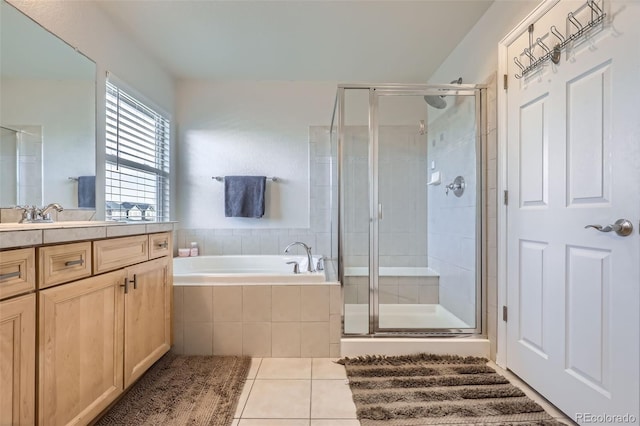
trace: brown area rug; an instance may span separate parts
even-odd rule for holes
[[[218,356],[181,356],[169,352],[154,365],[95,425],[153,426],[166,425],[176,426],[193,425],[230,426],[251,362],[250,357]]]
[[[508,380],[487,365],[487,360],[483,358],[447,355],[417,354],[406,356],[369,356],[353,358],[343,358],[337,362],[345,366],[357,411],[357,416],[363,426],[406,426],[443,424],[452,425],[463,425],[520,426],[527,425],[552,426],[564,424],[555,420],[518,388],[510,384]]]

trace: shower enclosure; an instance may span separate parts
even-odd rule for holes
[[[485,86],[463,84],[458,80],[448,85],[338,85],[331,129],[331,141],[338,158],[338,274],[343,286],[343,335],[436,335],[477,334],[482,332],[481,238],[482,188],[481,184],[482,106],[485,95]]]

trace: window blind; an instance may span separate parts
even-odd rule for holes
[[[135,220],[160,221],[169,219],[170,133],[170,121],[111,82],[107,80],[106,96],[106,219],[111,220]]]

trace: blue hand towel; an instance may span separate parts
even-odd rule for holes
[[[96,208],[95,193],[95,176],[78,176],[78,208]]]
[[[225,176],[224,180],[225,190],[225,217],[242,217],[259,218],[264,215],[265,207],[265,196],[266,176]]]

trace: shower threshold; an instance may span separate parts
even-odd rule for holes
[[[423,352],[438,354],[452,354],[467,356],[489,357],[490,345],[488,339],[480,334],[464,333],[463,329],[471,329],[472,327],[439,304],[380,304],[379,309],[380,328],[395,329],[403,329],[403,331],[387,331],[369,335],[362,335],[368,331],[369,311],[369,304],[345,304],[344,329],[345,336],[341,338],[341,356],[373,355],[404,355]],[[357,336],[348,336],[357,333],[361,334]]]

